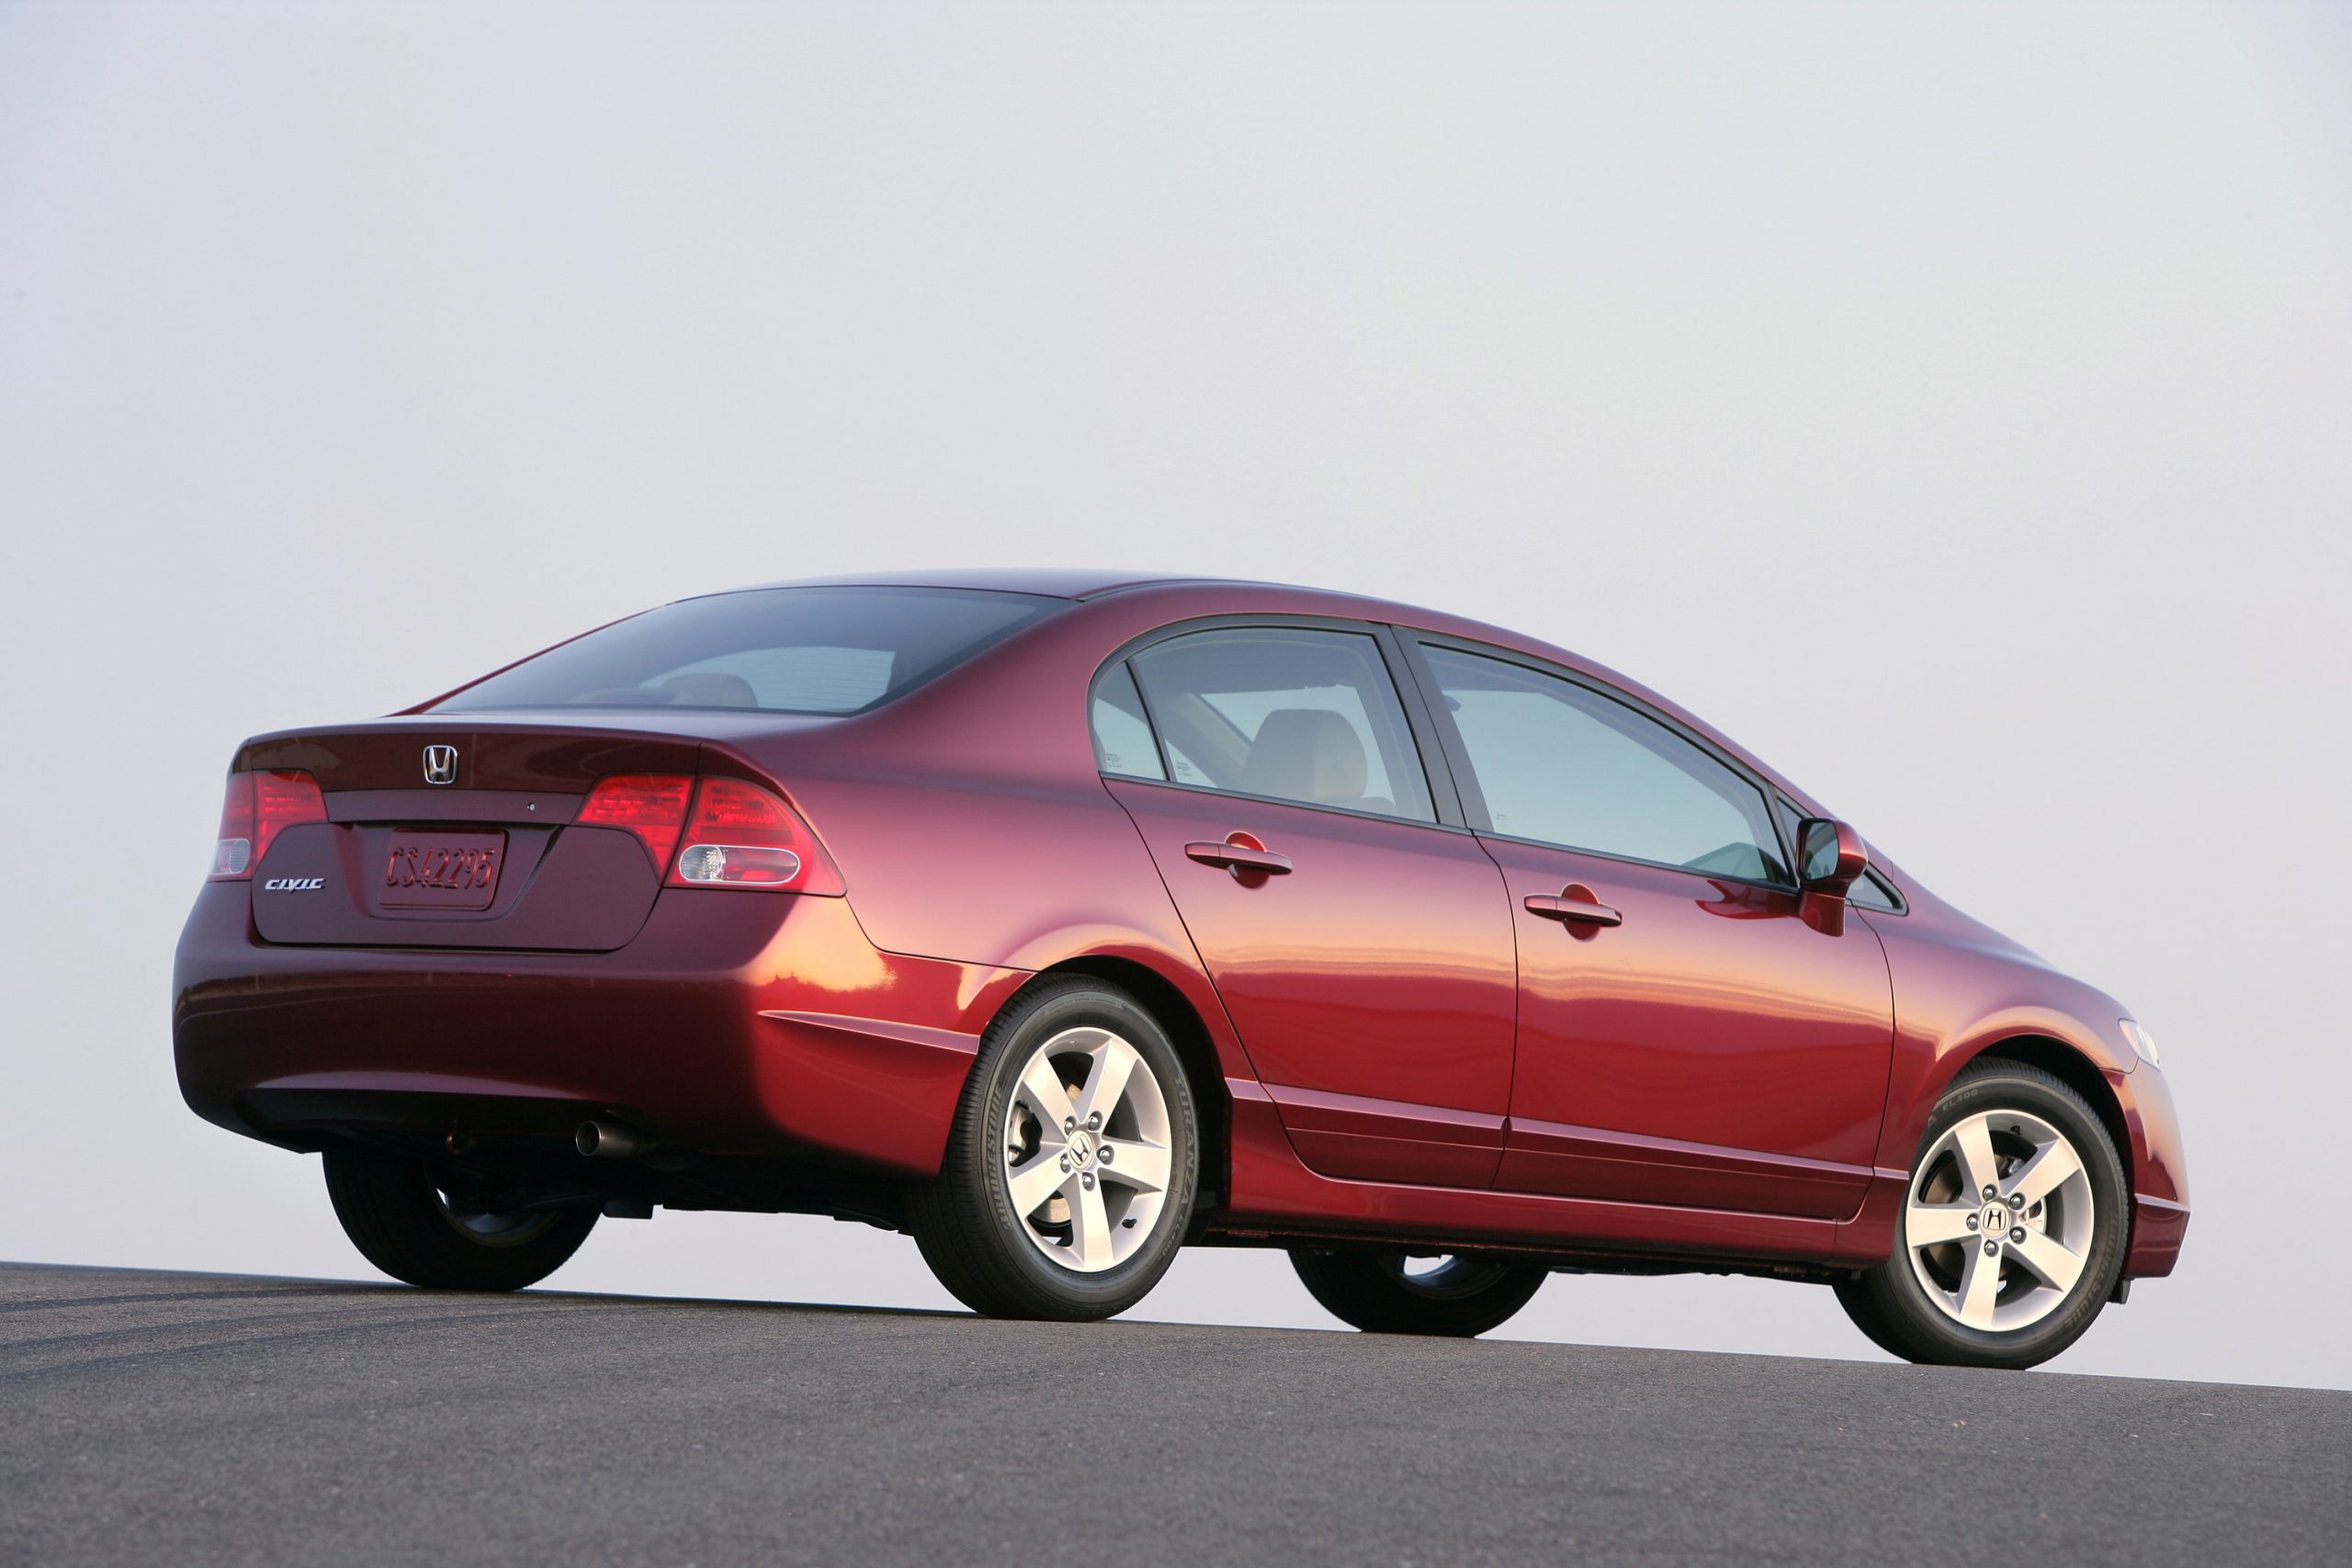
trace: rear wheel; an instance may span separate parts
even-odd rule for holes
[[[1082,1320],[1112,1316],[1140,1301],[1171,1263],[1188,1225],[1197,1180],[1197,1113],[1175,1047],[1152,1016],[1124,993],[1100,982],[1072,979],[1041,985],[1007,1008],[987,1032],[951,1133],[940,1175],[909,1191],[909,1224],[933,1272],[965,1305],[990,1316]]]
[[[324,1154],[326,1183],[334,1210],[348,1237],[371,1264],[399,1280],[431,1289],[510,1292],[537,1283],[570,1258],[594,1226],[600,1211],[583,1201],[494,1213],[424,1162],[370,1148],[334,1148]]]
[[[1400,1252],[1327,1251],[1299,1248],[1289,1253],[1295,1269],[1315,1299],[1340,1319],[1365,1332],[1468,1337],[1488,1332],[1514,1315],[1539,1290],[1548,1272],[1541,1267],[1458,1256],[1416,1257]]]
[[[1962,1071],[1939,1103],[1919,1145],[1891,1258],[1860,1277],[1838,1282],[1838,1299],[1859,1328],[1884,1349],[1916,1362],[2002,1368],[2029,1368],[2062,1352],[2088,1328],[2111,1293],[2121,1269],[2129,1223],[2129,1193],[2121,1161],[2097,1114],[2075,1090],[2052,1075],[2022,1064],[1991,1061]]]

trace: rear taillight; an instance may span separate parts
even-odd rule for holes
[[[624,774],[605,776],[593,788],[574,819],[575,824],[625,829],[637,834],[652,859],[657,874],[667,871],[686,816],[695,781],[686,775]]]
[[[678,859],[669,879],[673,886],[756,889],[839,896],[844,889],[838,870],[808,828],[780,797],[760,785],[732,777],[707,776],[701,779]]]
[[[731,777],[632,774],[606,776],[594,786],[573,820],[576,825],[624,828],[637,835],[671,886],[738,888],[839,895],[845,891],[838,870],[806,824],[776,794],[748,781]]]
[[[327,820],[322,794],[312,774],[299,771],[274,771],[233,773],[229,776],[210,880],[245,879],[266,854],[277,835],[292,825]]]

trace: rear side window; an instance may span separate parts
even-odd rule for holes
[[[1462,740],[1495,833],[1754,882],[1788,882],[1766,797],[1755,785],[1704,750],[1635,708],[1575,682],[1504,660],[1428,645],[1425,651]]]
[[[1374,637],[1363,634],[1283,627],[1214,629],[1176,637],[1134,655],[1131,664],[1166,750],[1167,765],[1175,783],[1420,821],[1434,821],[1430,794],[1397,695]]]
[[[828,715],[852,714],[880,705],[1062,605],[1060,600],[1024,594],[946,589],[810,587],[745,591],[680,601],[591,633],[470,686],[435,707],[437,712],[576,706],[720,708]]]
[[[1124,662],[1105,672],[1097,683],[1091,705],[1091,730],[1100,772],[1106,774],[1165,781],[1167,774],[1131,672]]]

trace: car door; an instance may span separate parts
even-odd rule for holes
[[[1517,993],[1512,934],[1498,868],[1463,825],[1443,823],[1379,634],[1367,626],[1221,626],[1171,637],[1136,650],[1099,678],[1094,704],[1096,746],[1108,788],[1136,823],[1241,1041],[1304,1162],[1327,1176],[1465,1187],[1488,1186],[1499,1163],[1510,1090]]]
[[[1854,1212],[1869,1179],[1892,1056],[1892,986],[1883,949],[1865,921],[1807,923],[1763,789],[1726,758],[1623,694],[1491,649],[1423,640],[1416,645],[1467,816],[1503,872],[1518,939],[1521,1012],[1506,1149],[1497,1185],[1512,1190],[1778,1214],[1836,1218]]]

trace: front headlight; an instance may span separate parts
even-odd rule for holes
[[[2144,1028],[2130,1019],[2120,1020],[2121,1032],[2138,1055],[2151,1066],[2161,1066],[2160,1054],[2154,1039]]]

